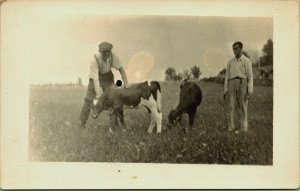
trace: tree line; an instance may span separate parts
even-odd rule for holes
[[[196,65],[195,65],[189,69],[182,70],[184,71],[180,73],[177,73],[175,68],[173,67],[168,67],[165,71],[165,80],[168,81],[179,81],[183,79],[199,79],[199,78],[201,74],[200,67]]]
[[[248,53],[247,51],[243,50],[243,54],[251,60],[252,60],[253,65],[254,79],[256,83],[261,83],[260,80],[264,83],[267,81],[272,83],[273,79],[273,43],[272,39],[268,39],[266,43],[263,47],[262,49],[262,53],[263,53],[261,57],[254,56]],[[186,69],[179,73],[177,73],[175,68],[173,67],[168,67],[165,71],[165,80],[168,81],[179,81],[183,79],[199,79],[199,78],[201,74],[200,67],[196,65],[188,69]],[[225,76],[226,72],[226,68],[223,68],[216,76],[212,76],[208,78],[204,78],[203,81],[211,81],[219,83],[223,83],[224,81]]]

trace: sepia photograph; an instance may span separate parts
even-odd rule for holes
[[[295,10],[296,1],[275,0],[264,3],[233,0],[228,5],[221,1],[191,1],[190,5],[181,1],[152,1],[128,1],[127,7],[117,1],[42,1],[28,0],[20,2],[12,0],[1,2],[1,171],[0,175],[1,188],[144,188],[236,188],[295,188],[299,182],[299,88],[299,10]]]
[[[30,94],[29,161],[57,161],[171,163],[218,164],[245,164],[272,165],[273,137],[273,19],[269,18],[245,17],[247,18],[223,17],[148,16],[95,16],[91,17],[77,16],[47,21],[47,30],[38,29],[39,35],[32,33],[33,47],[44,47],[33,59],[31,75]],[[44,19],[40,20],[38,26],[43,28]]]

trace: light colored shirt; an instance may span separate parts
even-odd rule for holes
[[[110,71],[112,67],[118,70],[122,67],[123,67],[118,57],[113,53],[111,53],[110,57],[105,61],[102,60],[101,55],[100,53],[94,55],[90,63],[90,72],[89,77],[93,79],[94,80],[98,80],[99,78],[99,74],[98,76],[99,70],[99,68],[102,74]],[[99,62],[99,64],[97,62],[95,56],[96,56]],[[100,64],[100,66],[98,65]]]
[[[248,92],[252,93],[253,91],[253,80],[252,67],[252,63],[250,59],[243,55],[239,58],[232,58],[228,63],[226,69],[225,81],[224,86],[224,90],[227,91],[228,89],[228,80],[238,77],[240,78],[247,79],[248,83]]]

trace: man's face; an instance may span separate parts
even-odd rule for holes
[[[101,56],[103,60],[107,60],[107,59],[111,54],[111,50],[107,50],[101,51],[99,49],[99,51],[101,54]]]
[[[235,56],[238,57],[241,55],[242,49],[242,48],[237,44],[233,46],[233,51]]]

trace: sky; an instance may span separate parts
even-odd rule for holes
[[[163,80],[166,67],[173,66],[178,73],[195,65],[199,66],[202,73],[201,77],[216,75],[233,55],[231,47],[233,42],[241,40],[244,44],[244,50],[254,54],[261,55],[263,46],[269,38],[273,39],[273,18],[259,17],[214,17],[192,16],[114,16],[79,14],[68,14],[56,16],[36,9],[36,11],[30,15],[16,19],[9,26],[18,30],[10,37],[19,40],[19,44],[26,45],[26,58],[30,63],[30,84],[77,82],[78,77],[82,78],[83,84],[86,85],[88,81],[89,66],[94,54],[98,52],[98,44],[106,40],[114,45],[112,51],[118,56],[126,71],[130,82],[138,82],[146,80]],[[113,71],[116,79],[121,79],[118,71]]]

